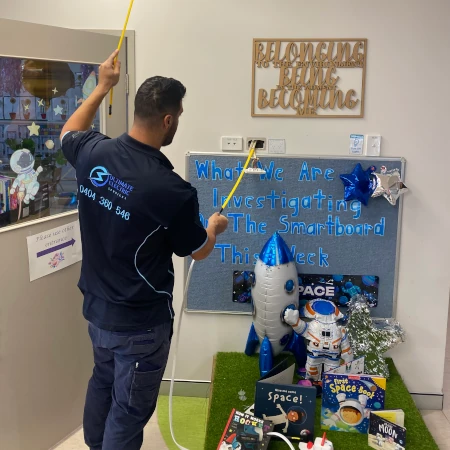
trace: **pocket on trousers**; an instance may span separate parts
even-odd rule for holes
[[[134,370],[131,387],[129,402],[129,406],[136,409],[147,411],[153,408],[156,401],[163,375],[164,367],[159,369],[147,371],[140,371],[139,367]]]

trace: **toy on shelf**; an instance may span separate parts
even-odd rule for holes
[[[316,438],[314,443],[310,441],[310,442],[306,443],[302,442],[299,443],[299,449],[302,450],[334,450],[333,443],[327,439],[326,438],[326,434],[325,432],[322,438],[318,437]]]
[[[294,305],[289,305],[284,312],[284,320],[287,324],[291,325],[295,333],[306,338],[308,342],[307,349],[308,352],[306,366],[306,374],[307,378],[317,381],[321,380],[322,368],[323,363],[325,372],[339,367],[341,358],[347,363],[353,361],[353,353],[348,338],[346,330],[338,324],[338,321],[343,318],[343,314],[339,310],[334,303],[328,300],[316,299],[308,302],[302,310],[302,315],[307,318],[312,319],[309,323],[304,321],[300,318],[300,313]]]
[[[299,365],[303,366],[306,359],[306,350],[302,338],[297,335],[289,325],[282,320],[283,311],[291,304],[297,304],[298,298],[298,275],[296,265],[291,252],[288,246],[278,233],[275,233],[266,243],[259,256],[254,272],[251,291],[252,295],[254,321],[251,327],[244,353],[251,357],[260,343],[260,354],[259,359],[261,377],[273,368],[273,358],[283,351],[289,351],[293,353]]]

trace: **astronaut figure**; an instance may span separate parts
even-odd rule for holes
[[[308,342],[307,351],[306,373],[308,378],[317,381],[321,381],[322,369],[323,363],[325,372],[339,367],[341,358],[347,363],[353,361],[353,354],[345,328],[341,327],[336,323],[344,317],[334,303],[328,300],[316,299],[308,302],[302,310],[302,315],[307,318],[312,319],[309,323],[301,320],[299,311],[291,304],[284,312],[284,321],[291,326],[296,333],[306,338]]]
[[[385,438],[379,433],[377,433],[376,436],[376,444],[380,447],[382,448],[383,447],[385,442]]]
[[[352,398],[348,399],[346,398],[346,394],[342,393],[336,396],[339,403],[339,407],[338,411],[327,416],[327,418],[323,421],[323,425],[326,425],[330,427],[335,427],[337,422],[340,421],[350,426],[355,427],[361,424],[363,420],[369,418],[371,410],[366,407],[368,398],[367,396],[363,394],[359,395],[357,400]]]
[[[13,171],[18,175],[14,181],[11,188],[10,193],[14,194],[18,188],[18,196],[25,204],[29,204],[30,200],[34,200],[40,186],[38,180],[38,176],[44,169],[40,166],[34,171],[34,165],[35,161],[34,157],[30,151],[26,149],[20,149],[15,151],[11,157],[10,164]]]

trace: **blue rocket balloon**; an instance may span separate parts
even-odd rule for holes
[[[298,306],[298,275],[297,268],[290,250],[285,242],[277,232],[266,243],[261,252],[255,267],[252,289],[253,311],[254,321],[250,330],[245,351],[248,356],[252,355],[260,344],[260,374],[265,375],[273,366],[273,358],[285,350],[293,353],[299,365],[304,365],[306,360],[306,349],[302,338],[296,337],[291,327],[282,320],[284,310],[290,305]]]

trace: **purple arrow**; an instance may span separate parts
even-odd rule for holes
[[[75,242],[76,241],[72,238],[71,240],[59,245],[50,248],[37,253],[37,258],[41,257],[45,255],[72,245],[73,246]]]

